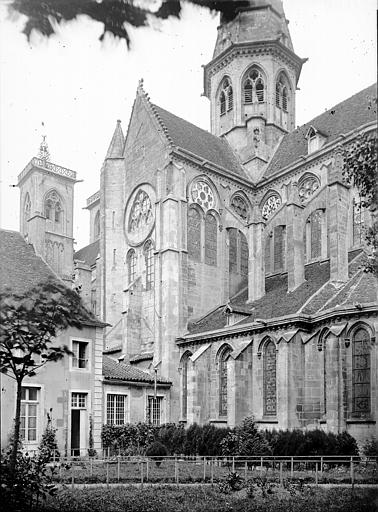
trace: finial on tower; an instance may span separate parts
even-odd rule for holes
[[[48,145],[46,141],[46,135],[42,135],[42,141],[39,148],[38,158],[39,158],[45,161],[50,161],[50,154],[48,149]]]

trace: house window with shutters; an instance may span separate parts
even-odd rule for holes
[[[265,343],[263,357],[263,375],[264,395],[263,399],[264,403],[264,416],[276,416],[277,410],[277,393],[276,370],[276,346],[272,340],[269,340]]]
[[[228,385],[227,368],[227,361],[232,350],[227,344],[221,351],[219,357],[218,365],[219,369],[219,416],[227,416]]]

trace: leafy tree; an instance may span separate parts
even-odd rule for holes
[[[348,183],[353,183],[359,191],[361,198],[361,206],[369,209],[372,216],[372,225],[366,231],[366,240],[372,251],[365,268],[367,271],[372,272],[378,276],[378,182],[377,178],[378,174],[377,163],[377,139],[376,134],[367,133],[358,137],[354,144],[344,152],[343,175]],[[370,102],[369,108],[374,108],[376,113],[377,97]]]
[[[16,410],[12,451],[10,457],[10,471],[12,475],[15,471],[20,435],[20,420],[22,384],[25,377],[35,375],[36,370],[51,362],[57,361],[70,352],[67,346],[54,346],[55,337],[63,330],[70,326],[81,328],[83,321],[89,318],[89,314],[83,307],[79,296],[60,282],[49,280],[22,294],[15,294],[10,291],[0,292],[0,371],[16,381],[17,390],[16,399]]]
[[[170,16],[180,17],[183,2],[179,0],[162,0],[159,9],[155,10],[145,7],[148,3],[147,1],[123,0],[77,0],[73,1],[61,0],[13,0],[10,5],[10,13],[20,13],[27,16],[27,20],[23,32],[29,40],[32,29],[47,37],[55,33],[54,25],[62,22],[71,21],[80,15],[86,15],[96,21],[103,23],[103,32],[100,37],[101,42],[107,32],[118,38],[124,39],[129,47],[131,42],[125,24],[135,27],[148,26],[151,19],[166,19]],[[186,0],[187,2],[221,12],[224,19],[229,20],[234,17],[238,8],[249,5],[249,1],[245,0]]]
[[[236,426],[224,439],[221,443],[223,455],[230,456],[235,455],[242,456],[263,455],[267,455],[271,454],[271,447],[265,438],[263,433],[258,430],[253,417],[246,417],[239,426]]]
[[[47,462],[51,460],[56,457],[59,458],[60,456],[57,443],[56,434],[57,429],[53,427],[51,415],[48,412],[47,417],[48,421],[47,422],[46,428],[42,436],[41,441],[39,447],[39,454],[41,458]],[[50,413],[52,411],[50,408]]]

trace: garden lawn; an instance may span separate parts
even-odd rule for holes
[[[303,492],[292,496],[285,491],[264,497],[260,495],[248,497],[245,490],[223,495],[215,485],[213,488],[198,486],[184,488],[173,486],[154,486],[141,488],[131,487],[80,489],[60,489],[54,497],[50,497],[44,506],[39,506],[38,510],[42,512],[193,512],[302,512],[306,510],[313,512],[378,512],[378,489],[356,489],[353,493],[352,489],[313,489],[305,488]]]

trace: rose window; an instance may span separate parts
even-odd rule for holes
[[[215,200],[213,192],[209,185],[203,181],[198,181],[193,184],[191,192],[192,200],[201,206],[205,210],[212,209],[215,205]]]
[[[130,214],[129,219],[129,232],[134,233],[144,228],[150,224],[153,220],[153,215],[151,202],[149,197],[144,190],[140,190],[137,194],[134,201]]]
[[[263,206],[262,211],[262,216],[264,220],[267,220],[281,204],[281,200],[279,196],[277,195],[271,195],[266,201]]]
[[[319,182],[315,176],[310,176],[300,182],[298,190],[299,197],[301,201],[305,201],[306,200],[313,195],[315,191],[319,188]]]
[[[236,195],[232,198],[231,203],[231,207],[236,214],[245,221],[247,220],[248,214],[248,207],[246,202],[241,196],[237,195]]]

